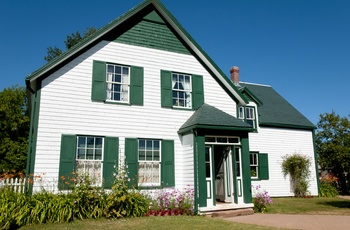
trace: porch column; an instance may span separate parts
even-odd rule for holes
[[[245,135],[241,137],[241,143],[242,147],[241,151],[242,155],[242,166],[243,186],[243,197],[244,203],[252,203],[252,199],[251,182],[250,163],[250,159],[249,142],[248,133],[245,134]]]

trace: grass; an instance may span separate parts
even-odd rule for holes
[[[136,229],[134,230],[143,229],[165,229],[169,230],[174,229],[218,229],[222,230],[229,229],[242,229],[240,230],[256,229],[260,230],[275,229],[275,228],[232,222],[217,218],[208,218],[200,216],[170,216],[165,217],[152,217],[130,218],[111,220],[106,219],[94,220],[74,221],[70,223],[58,224],[48,224],[28,226],[22,227],[23,230],[40,229],[44,230],[63,229],[107,229]],[[350,215],[350,200],[339,198],[326,198],[315,197],[311,198],[273,198],[273,203],[270,207],[268,213],[271,214],[282,214],[331,215]]]
[[[19,229],[24,230],[54,230],[59,229],[63,230],[94,229],[102,229],[106,230],[113,229],[131,229],[135,230],[148,229],[156,230],[165,229],[169,230],[176,229],[208,229],[206,230],[215,229],[225,230],[234,229],[248,230],[253,229],[261,230],[276,229],[276,228],[267,227],[255,225],[232,222],[217,218],[209,218],[201,216],[159,216],[157,217],[127,218],[123,219],[110,220],[106,219],[94,220],[74,221],[70,223],[56,224],[49,224],[26,226]]]
[[[268,213],[273,214],[300,214],[317,215],[315,214],[322,215],[350,215],[350,200],[339,198],[323,198],[319,197],[307,198],[295,198],[273,198],[273,203],[270,207]]]

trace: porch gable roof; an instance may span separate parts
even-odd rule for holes
[[[180,127],[178,133],[185,133],[194,129],[203,128],[208,129],[229,130],[252,131],[254,130],[252,126],[221,110],[213,106],[204,103],[199,109],[195,111],[191,117]]]

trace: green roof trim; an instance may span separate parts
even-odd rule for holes
[[[274,127],[288,128],[297,129],[303,129],[312,130],[316,128],[314,124],[311,122],[280,95],[270,86],[262,85],[247,83],[239,83],[244,87],[254,94],[263,104],[258,108],[258,112],[259,126]]]
[[[242,93],[244,95],[249,98],[247,99],[250,100],[254,102],[259,106],[261,106],[263,104],[261,100],[259,100],[259,98],[254,95],[247,87],[243,87],[239,89]]]
[[[204,103],[199,109],[195,111],[191,117],[180,127],[178,133],[185,133],[191,130],[200,128],[207,129],[228,130],[251,131],[255,130],[250,125],[221,110],[220,110],[213,106]]]
[[[111,32],[117,33],[120,36],[119,28],[124,32],[131,28],[144,19],[147,21],[159,22],[157,23],[162,24],[161,20],[165,21],[164,22],[180,41],[188,50],[216,80],[230,96],[234,100],[240,105],[244,105],[248,103],[248,101],[243,95],[213,61],[196,42],[186,31],[181,25],[159,0],[146,0],[141,3],[105,26],[99,29],[92,35],[86,38],[82,41],[34,72],[26,78],[26,86],[32,91],[36,91],[39,87],[37,82],[43,79],[53,72],[61,67],[76,57],[102,40],[112,40],[111,37],[116,35]],[[158,15],[150,14],[152,11],[156,11]],[[118,32],[116,29],[118,26]]]

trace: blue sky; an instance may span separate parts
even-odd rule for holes
[[[333,111],[342,116],[348,116],[350,112],[350,1],[344,0],[230,0],[211,1],[183,0],[162,0],[162,2],[207,53],[228,76],[230,67],[234,65],[239,66],[241,81],[270,85],[311,121],[315,124],[319,121],[319,114]],[[25,77],[43,65],[47,47],[54,46],[64,49],[64,41],[67,35],[77,31],[82,33],[88,27],[100,28],[141,2],[143,0],[104,0],[98,1],[72,0],[49,1],[45,0],[0,1],[0,42],[1,46],[0,61],[1,72],[0,81],[0,90],[16,84],[24,87]]]

